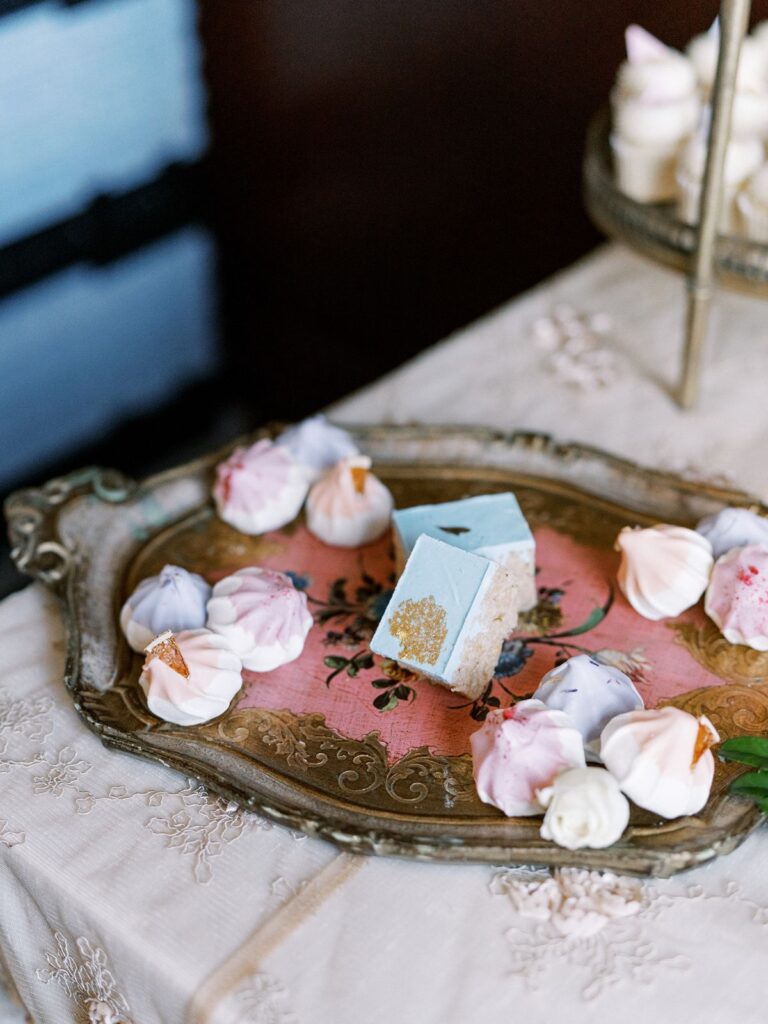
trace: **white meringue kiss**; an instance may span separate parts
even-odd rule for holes
[[[307,596],[295,587],[289,576],[278,571],[249,566],[215,583],[208,607],[207,627],[224,636],[240,657],[245,668],[251,671],[267,672],[296,659],[302,652],[307,635],[313,623],[313,618],[307,607]]]
[[[538,799],[546,810],[540,833],[542,837],[570,850],[585,848],[603,849],[615,843],[621,836],[629,821],[629,804],[614,777],[604,769],[593,767],[569,769],[558,776],[552,785],[538,792]]]
[[[180,674],[158,657],[147,660],[138,682],[145,694],[149,710],[159,718],[178,725],[189,726],[206,722],[224,713],[242,685],[241,661],[224,638],[205,628],[176,633],[175,640],[189,671],[189,677]]]
[[[696,604],[706,589],[713,564],[711,548],[708,540],[695,531],[682,527],[664,524],[659,524],[645,529],[626,527],[620,531],[615,546],[622,554],[618,575],[619,586],[631,605],[641,615],[653,621],[676,616]]]
[[[617,780],[624,793],[637,805],[668,819],[696,813],[707,803],[714,775],[714,757],[709,747],[720,739],[711,722],[704,716],[695,717],[672,705],[657,709],[631,712],[615,717],[605,728],[601,737],[601,755],[606,767]]]
[[[204,627],[206,618],[206,604],[211,592],[211,587],[202,577],[177,566],[168,564],[164,566],[159,574],[142,580],[124,604],[120,614],[120,625],[129,644],[134,651],[141,653],[154,637],[168,630],[175,632]]]
[[[695,529],[711,543],[713,554],[716,559],[734,548],[757,544],[768,545],[768,520],[746,508],[729,507],[700,520]]]
[[[629,677],[616,668],[603,664],[585,653],[569,659],[546,674],[542,679],[532,698],[540,700],[550,708],[565,712],[582,735],[585,746],[596,744],[606,724],[618,714],[645,707],[643,700]]]
[[[388,529],[394,502],[390,490],[370,472],[371,460],[364,455],[342,460],[311,488],[307,501],[306,514],[308,529],[321,540],[330,545],[342,547],[357,547],[374,541]]]
[[[305,470],[310,483],[316,481],[323,473],[331,468],[340,460],[358,455],[359,451],[350,434],[345,430],[328,422],[324,415],[318,413],[287,429],[277,437],[276,443],[287,448],[296,460]]]

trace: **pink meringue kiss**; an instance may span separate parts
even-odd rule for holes
[[[637,805],[668,819],[697,813],[707,803],[714,775],[714,758],[710,747],[719,741],[718,734],[706,716],[696,717],[676,707],[666,706],[659,709],[633,711],[619,715],[608,723],[601,736],[601,757],[606,767],[617,780],[622,790]]]
[[[245,668],[251,671],[267,672],[296,659],[302,652],[306,637],[313,623],[312,614],[308,611],[306,594],[295,587],[289,576],[274,570],[252,567],[240,570],[216,583],[208,607],[208,627],[224,637],[240,657]]]
[[[334,468],[311,488],[307,501],[306,512],[308,529],[318,538],[329,545],[353,548],[372,542],[384,533],[389,526],[394,503],[390,490],[370,472],[371,460],[363,455],[339,460]]]
[[[236,529],[247,534],[261,534],[284,526],[298,515],[307,494],[308,484],[306,473],[287,448],[264,438],[248,448],[237,447],[227,460],[217,466],[213,495],[219,516]]]
[[[146,658],[139,682],[145,694],[149,710],[159,718],[178,725],[189,726],[206,722],[224,713],[242,686],[241,661],[224,638],[206,628],[178,632],[175,636],[168,632],[153,640],[146,648]]]
[[[759,651],[768,651],[768,547],[761,544],[755,544],[732,549],[720,557],[715,564],[705,599],[705,612],[713,620],[730,643],[744,645]]]
[[[482,727],[470,736],[474,777],[479,797],[484,802],[497,807],[509,817],[528,816],[544,813],[536,792],[551,786],[558,775],[566,769],[585,766],[582,736],[563,712],[549,709],[540,700],[523,700],[508,709],[494,709],[488,714]]]

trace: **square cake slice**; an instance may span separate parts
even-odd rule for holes
[[[515,627],[517,619],[517,587],[512,573],[496,562],[423,535],[416,542],[381,621],[371,642],[370,649],[473,699],[479,696],[493,675],[503,641]]]
[[[423,534],[464,550],[483,556],[504,566],[513,574],[518,585],[520,610],[526,611],[536,606],[537,596],[535,580],[535,540],[514,494],[507,492],[477,496],[457,501],[418,506],[394,511],[393,520],[397,565],[401,571],[419,536]]]

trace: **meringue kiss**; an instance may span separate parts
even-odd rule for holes
[[[730,643],[744,645],[759,651],[768,651],[768,547],[761,544],[754,544],[741,548],[735,548],[720,557],[715,564],[705,599],[705,611]]]
[[[635,611],[646,618],[654,620],[677,616],[695,604],[706,590],[713,563],[711,546],[708,540],[695,531],[682,527],[664,524],[659,524],[646,529],[626,527],[620,531],[615,546],[622,556],[618,574],[619,587]]]
[[[707,802],[714,775],[714,758],[710,747],[720,739],[711,722],[704,716],[696,717],[676,707],[667,706],[659,709],[629,712],[618,716],[610,721],[601,735],[601,756],[606,767],[617,780],[624,793],[637,805],[666,818],[672,818],[697,813]]]
[[[307,501],[306,512],[308,529],[316,536],[327,544],[342,547],[358,547],[376,540],[389,526],[394,503],[389,489],[370,472],[371,460],[364,455],[340,460],[335,467],[311,488]]]
[[[149,710],[159,718],[178,725],[189,726],[203,723],[224,713],[242,685],[240,659],[223,637],[204,628],[179,632],[176,636],[169,632],[157,637],[146,648],[146,658],[139,682],[146,697]]]
[[[306,595],[295,587],[289,576],[275,570],[251,567],[240,570],[216,583],[208,607],[207,627],[224,636],[242,660],[244,667],[251,671],[267,672],[296,659],[302,652],[306,637],[313,623],[312,614],[308,611]]]
[[[768,545],[768,520],[746,508],[729,507],[704,518],[697,525],[696,530],[709,540],[712,547],[714,557],[718,558],[733,548],[756,544]]]
[[[543,813],[536,792],[550,786],[564,769],[584,767],[585,761],[581,736],[563,712],[549,709],[538,700],[523,700],[510,708],[490,710],[481,728],[470,736],[474,777],[478,794],[482,801],[497,807],[508,816],[529,816]]]
[[[277,444],[286,447],[305,470],[311,483],[317,480],[323,473],[331,468],[341,459],[359,455],[359,450],[351,436],[346,430],[328,422],[324,415],[318,414],[304,420],[282,432],[276,439]]]
[[[167,564],[159,574],[142,580],[124,604],[120,614],[120,625],[129,644],[134,651],[141,653],[155,636],[169,630],[174,632],[199,628],[205,625],[206,613],[206,604],[211,592],[211,587],[202,577],[178,566]]]
[[[612,718],[621,713],[644,708],[643,700],[629,677],[619,670],[604,664],[585,654],[572,657],[543,676],[532,698],[542,701],[547,707],[565,712],[582,735],[585,746],[598,740],[603,729]]]
[[[213,494],[219,516],[230,525],[246,534],[259,534],[280,528],[295,518],[299,512],[306,496],[308,485],[306,474],[287,447],[278,445],[267,439],[262,439],[248,448],[239,447],[222,463],[217,466]]]

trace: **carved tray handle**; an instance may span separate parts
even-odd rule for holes
[[[64,583],[74,563],[75,552],[62,541],[58,531],[58,519],[61,509],[72,499],[91,494],[109,504],[125,502],[137,492],[138,483],[116,470],[98,467],[87,467],[50,481],[41,487],[24,489],[11,494],[3,504],[12,549],[11,557],[19,570],[58,591]]]

